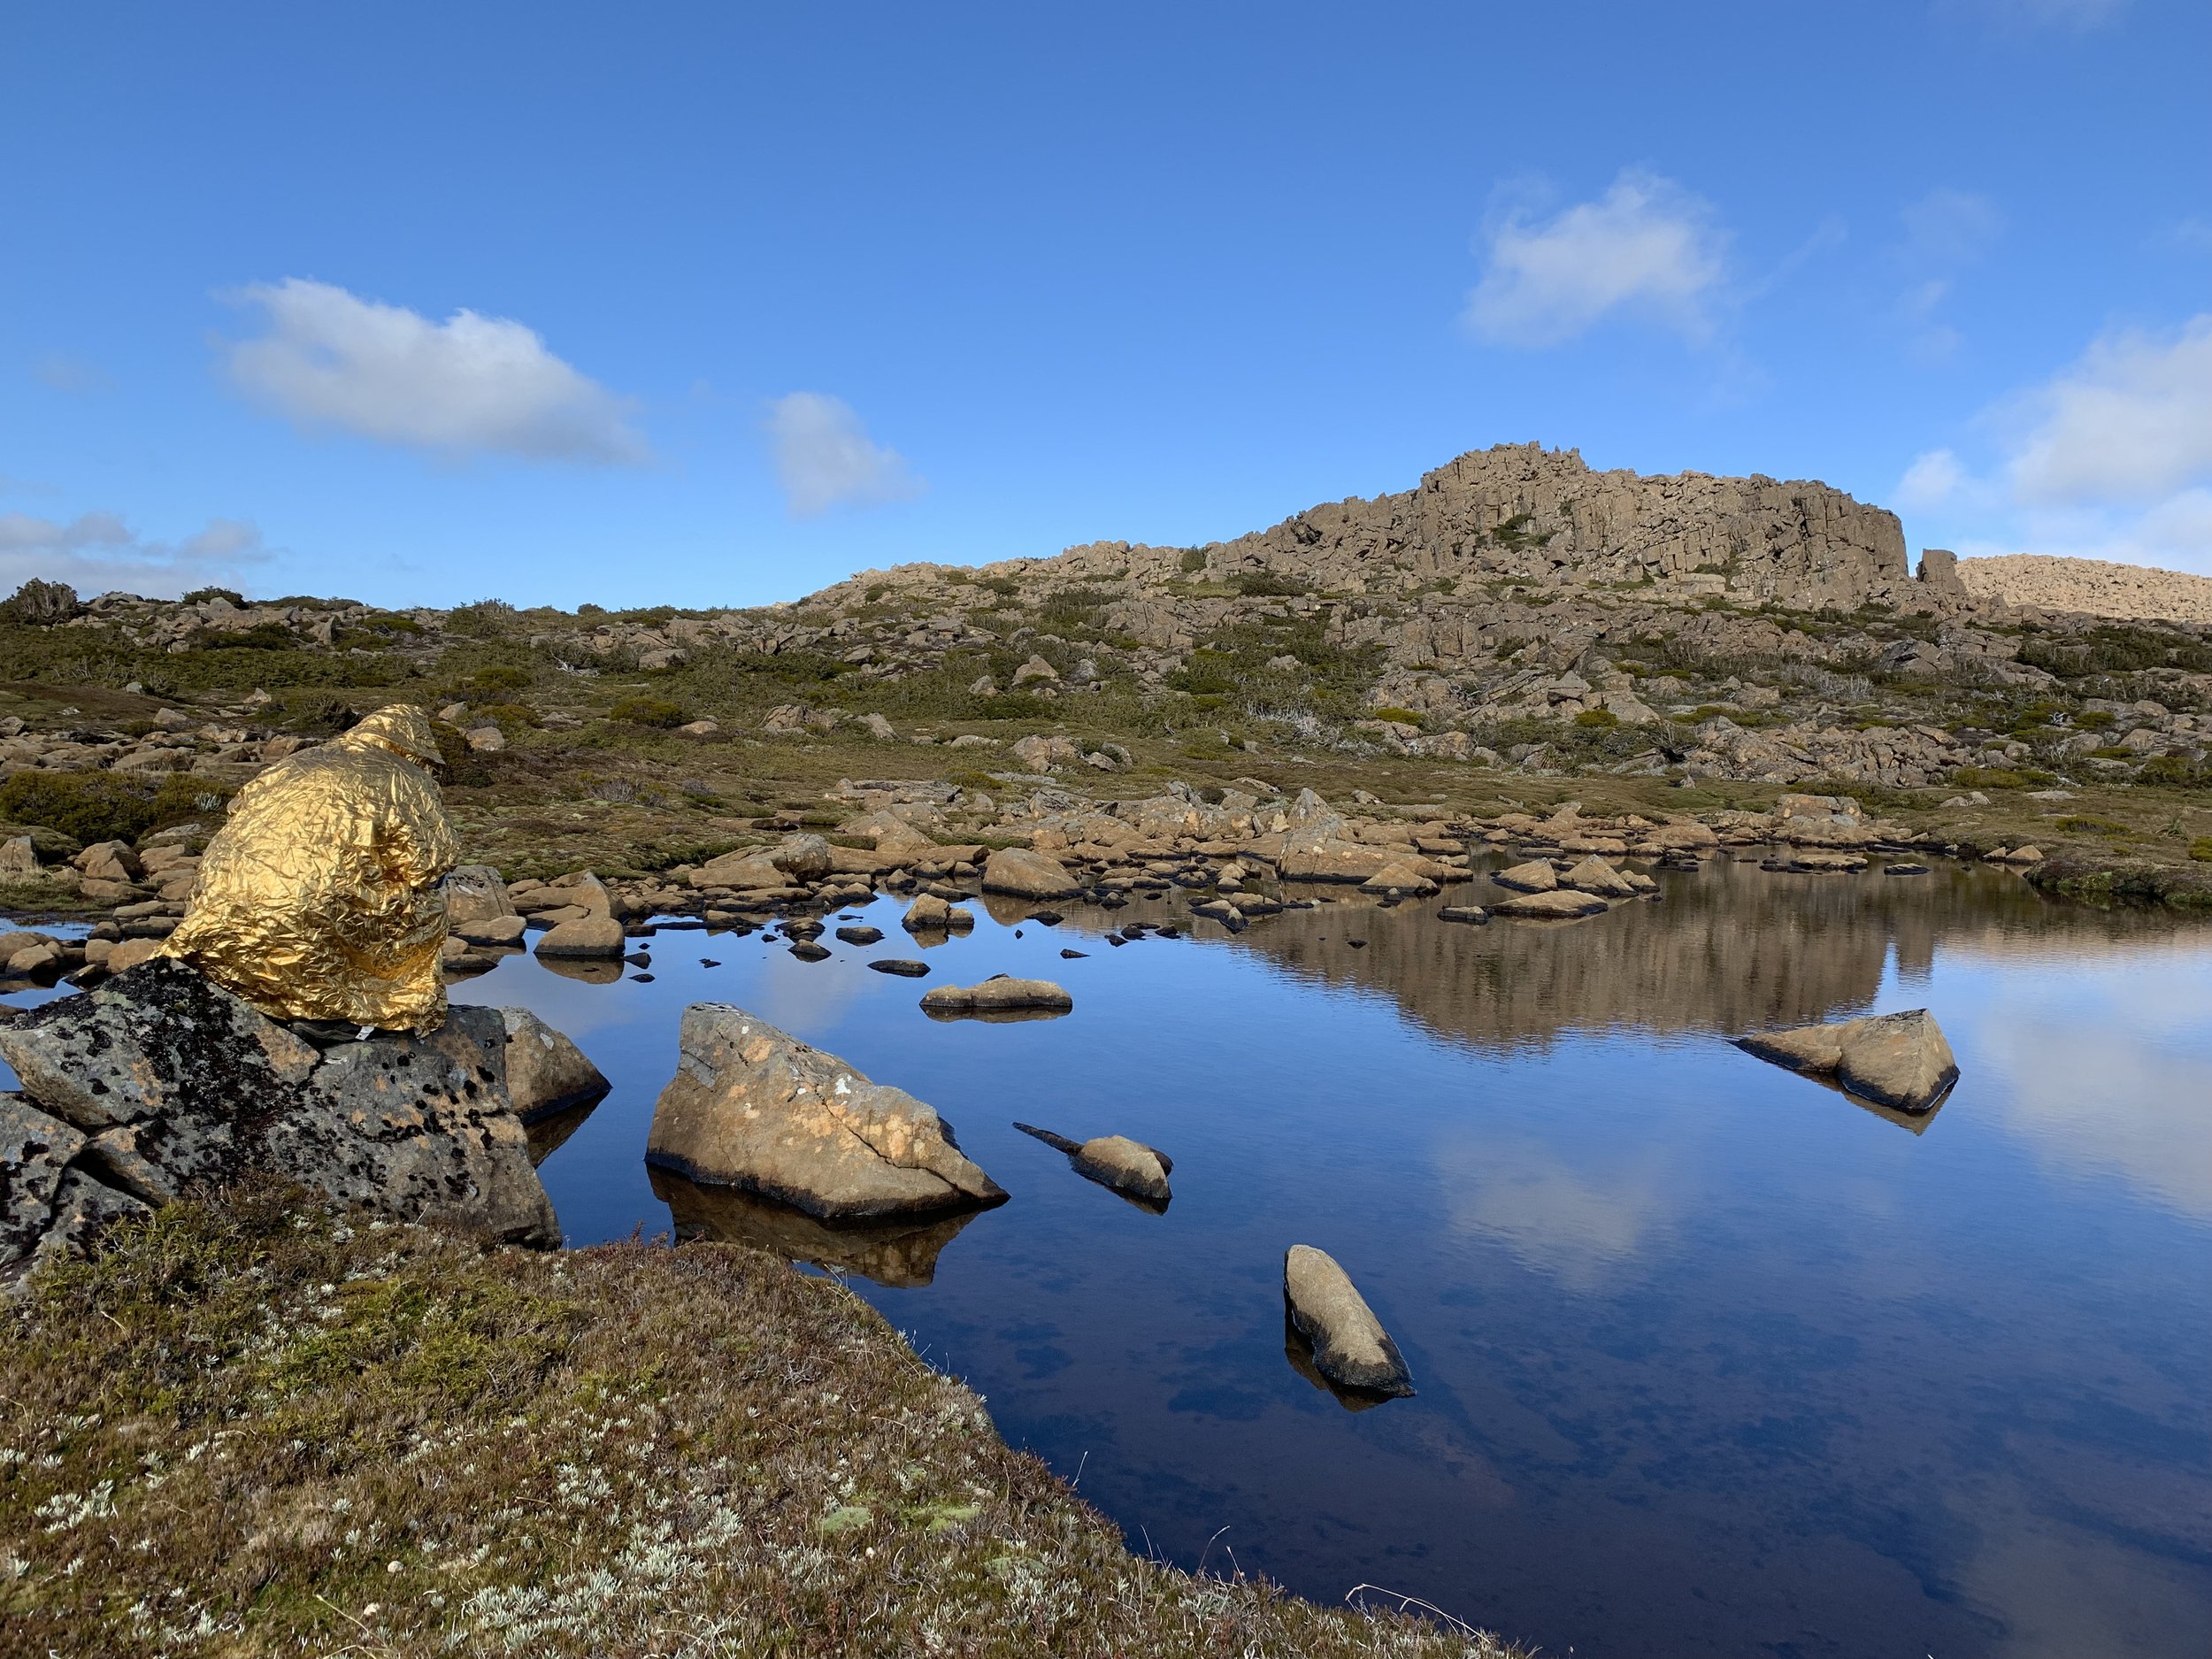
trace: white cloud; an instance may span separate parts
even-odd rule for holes
[[[257,527],[250,521],[214,518],[197,533],[174,543],[143,540],[111,512],[88,512],[65,522],[16,512],[0,513],[0,592],[9,592],[32,578],[66,582],[84,595],[119,589],[155,596],[173,596],[201,585],[234,585],[242,571],[272,557]]]
[[[1953,355],[1964,340],[1960,331],[1939,315],[1939,308],[1951,297],[1961,273],[1985,255],[2001,234],[2004,221],[2001,211],[1985,196],[1950,188],[1937,188],[1912,202],[1901,211],[1904,236],[1893,252],[1896,265],[1906,273],[1907,284],[1896,307],[1909,330],[1913,352],[1924,360],[1939,361]]]
[[[1995,455],[1978,471],[1948,448],[1924,452],[1908,469],[1894,492],[1901,508],[1936,518],[1944,541],[1967,557],[2027,552],[2089,558],[2212,574],[2212,313],[2204,313],[2169,333],[2119,330],[2095,340],[2079,359],[2043,385],[1986,410],[1978,424],[1999,436]]]
[[[1939,449],[1919,455],[1904,473],[1894,493],[1901,506],[1909,511],[1928,511],[1946,505],[1957,495],[1965,480],[1965,470],[1952,449]]]
[[[2212,477],[2212,312],[2195,317],[2177,334],[2164,338],[2138,330],[2121,330],[2096,341],[2079,362],[2023,402],[2035,415],[2034,426],[2007,465],[2010,483],[2022,500],[2039,503],[2135,502]]]
[[[449,454],[503,453],[534,459],[625,464],[646,459],[647,445],[626,420],[633,405],[551,353],[537,333],[519,322],[460,310],[441,324],[405,308],[363,299],[338,287],[297,278],[248,287],[231,297],[262,309],[266,333],[227,345],[227,367],[234,382],[253,400],[305,426],[331,426],[372,439]]]
[[[1533,349],[1563,343],[1614,313],[1653,319],[1695,343],[1709,338],[1725,272],[1726,237],[1710,204],[1663,176],[1633,168],[1624,170],[1601,198],[1567,208],[1548,220],[1533,221],[1525,209],[1511,211],[1488,232],[1485,274],[1468,299],[1463,320],[1479,337],[1494,343]]]
[[[766,422],[780,480],[792,513],[808,517],[838,505],[868,506],[914,497],[926,486],[896,451],[873,442],[856,411],[840,398],[821,393],[794,392],[772,403]]]

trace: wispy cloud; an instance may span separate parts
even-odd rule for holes
[[[874,443],[856,412],[841,399],[822,393],[794,392],[774,401],[765,422],[778,472],[791,513],[810,517],[836,506],[872,506],[914,497],[926,487],[895,450]]]
[[[1563,344],[1616,315],[1654,322],[1697,344],[1709,338],[1725,275],[1728,238],[1712,205],[1671,180],[1643,169],[1624,169],[1602,196],[1541,219],[1525,205],[1509,209],[1492,224],[1483,237],[1484,274],[1468,299],[1462,320],[1479,338],[1493,343],[1533,349]]]
[[[94,511],[65,522],[19,512],[0,513],[0,588],[10,591],[32,578],[65,581],[86,594],[120,589],[154,596],[173,596],[198,585],[236,581],[244,571],[273,557],[257,526],[247,520],[213,518],[197,533],[174,543],[142,538],[114,513]]]
[[[113,379],[97,365],[65,353],[50,353],[39,357],[31,369],[34,378],[50,389],[72,395],[83,396],[112,390]]]
[[[1916,457],[1898,485],[1898,498],[1908,510],[1984,523],[1980,535],[1959,539],[1961,552],[2028,551],[2067,554],[2212,572],[2212,313],[2204,313],[2170,332],[2116,329],[2095,340],[2078,360],[2048,380],[1985,411],[1977,426],[2000,434],[1987,467],[1978,473],[1947,447]]]
[[[1978,193],[1940,187],[1926,193],[1901,211],[1902,237],[1893,254],[1908,281],[1896,309],[1907,326],[1915,354],[1930,361],[1948,357],[1962,344],[1962,334],[1942,313],[1962,273],[1986,255],[2002,233],[2005,219],[1993,202]]]
[[[266,327],[259,336],[226,343],[227,365],[233,381],[253,401],[307,427],[333,427],[372,439],[451,456],[504,454],[538,460],[599,464],[634,463],[648,458],[647,444],[627,421],[634,405],[551,353],[539,334],[519,322],[459,309],[442,324],[404,307],[364,299],[337,286],[296,278],[248,287],[227,297],[260,311]]]
[[[2128,9],[2131,0],[1938,0],[1939,11],[1956,14],[2011,34],[2049,32],[2085,33],[2109,23]]]

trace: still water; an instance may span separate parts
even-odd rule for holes
[[[1324,1602],[1370,1583],[1560,1655],[2168,1655],[2212,1654],[2212,927],[2046,902],[2010,874],[1941,865],[1928,878],[1782,875],[1723,860],[1701,872],[1660,872],[1664,898],[1577,925],[1441,923],[1438,901],[1386,910],[1346,902],[1187,939],[1107,946],[1106,927],[1174,914],[1164,898],[1043,926],[981,909],[974,934],[917,953],[888,900],[865,909],[887,940],[809,965],[763,938],[667,931],[651,941],[653,980],[580,984],[521,956],[457,989],[457,1001],[526,1003],[576,1040],[615,1083],[541,1166],[572,1243],[710,1224],[831,1261],[935,1363],[974,1385],[1010,1441],[1036,1451],[1145,1548],[1186,1566],[1262,1573]],[[732,1001],[936,1105],[1011,1203],[903,1240],[813,1240],[646,1171],[640,1156],[686,1002]],[[1925,1005],[1945,1025],[1963,1079],[1932,1119],[1909,1125],[1736,1051],[1722,1038],[1754,1027]],[[1286,1360],[1279,1273],[1285,1247],[1302,1240],[1340,1259],[1405,1352],[1418,1396],[1351,1411]],[[1016,1118],[1080,1138],[1119,1132],[1172,1155],[1174,1202],[1155,1216],[1083,1179]],[[1023,1024],[933,1023],[915,1007],[922,988],[1003,972],[1056,979],[1075,995],[1072,1016]],[[921,983],[866,971],[870,956],[922,954],[933,972]]]

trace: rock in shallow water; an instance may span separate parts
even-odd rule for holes
[[[1284,1285],[1286,1308],[1292,1325],[1312,1346],[1313,1364],[1322,1376],[1338,1387],[1387,1397],[1408,1397],[1415,1392],[1405,1363],[1394,1343],[1340,1265],[1324,1251],[1303,1244],[1291,1246],[1285,1257]]]
[[[1590,894],[1560,889],[1548,891],[1522,893],[1494,903],[1490,908],[1491,915],[1526,918],[1571,920],[1603,913],[1609,907],[1605,900]]]
[[[605,917],[588,917],[559,923],[541,935],[534,948],[538,956],[583,959],[619,958],[626,951],[626,938],[621,923]]]
[[[505,1066],[508,1092],[515,1112],[526,1125],[597,1101],[609,1092],[611,1083],[565,1034],[555,1030],[526,1008],[509,1006],[498,1009],[506,1033]]]
[[[647,1150],[647,1161],[705,1183],[738,1187],[827,1221],[866,1221],[931,1215],[1002,1203],[1007,1194],[962,1153],[932,1108],[896,1088],[875,1083],[837,1057],[810,1047],[733,1006],[703,1002],[686,1009],[680,1027],[679,1071],[657,1101]]]
[[[1946,1096],[1959,1077],[1959,1069],[1939,1025],[1926,1009],[1760,1033],[1737,1039],[1735,1045],[1755,1056],[1801,1072],[1832,1079],[1849,1094],[1914,1116],[1928,1112]]]
[[[1013,1126],[1065,1154],[1079,1174],[1133,1199],[1157,1213],[1165,1210],[1172,1196],[1168,1179],[1173,1169],[1172,1160],[1156,1149],[1121,1135],[1104,1136],[1080,1142],[1018,1121]]]
[[[925,994],[919,1003],[924,1011],[938,1018],[986,1017],[1015,1015],[1048,1016],[1071,1011],[1072,995],[1053,982],[999,975],[973,987],[943,986]]]
[[[992,852],[985,863],[980,883],[985,892],[1032,899],[1067,898],[1079,895],[1083,887],[1063,865],[1046,855],[1022,849],[1006,849]]]

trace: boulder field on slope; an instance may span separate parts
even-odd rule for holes
[[[738,1187],[828,1222],[880,1222],[989,1207],[1005,1202],[1006,1194],[960,1151],[951,1133],[932,1108],[896,1087],[873,1082],[850,1065],[729,1004],[701,1003],[687,1007],[681,1020],[678,1071],[657,1101],[648,1142],[647,1161],[702,1183]]]
[[[526,1246],[557,1246],[560,1233],[508,1091],[509,1026],[499,1010],[455,1006],[442,1028],[426,1035],[385,1033],[319,1050],[180,961],[158,957],[81,994],[17,1013],[0,1026],[0,1052],[19,1077],[22,1094],[9,1097],[0,1155],[0,1273],[42,1251],[73,1248],[93,1225],[257,1171],[272,1171],[349,1203],[408,1220],[442,1220]]]
[[[1848,1094],[1915,1117],[1928,1112],[1944,1098],[1961,1074],[1946,1037],[1930,1011],[1920,1010],[1757,1033],[1735,1040],[1738,1047],[1757,1057],[1805,1073],[1832,1079]]]

